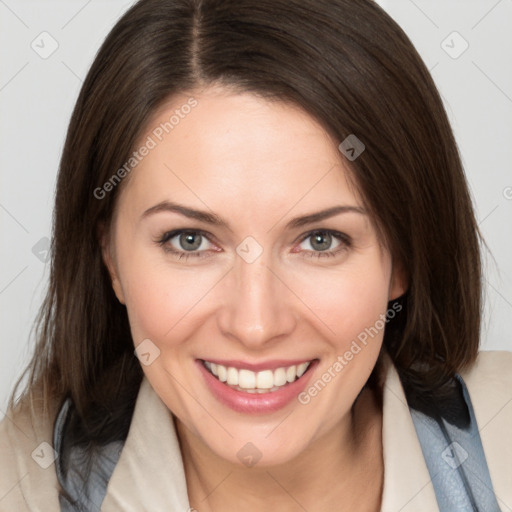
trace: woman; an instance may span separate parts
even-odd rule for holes
[[[87,76],[72,117],[60,167],[55,208],[51,279],[26,389],[2,423],[0,510],[88,510],[257,511],[269,506],[282,511],[495,511],[512,509],[511,354],[478,354],[481,298],[481,277],[478,231],[455,141],[433,81],[406,35],[377,5],[370,1],[141,0],[128,11],[108,35]]]

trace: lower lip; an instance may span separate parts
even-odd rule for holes
[[[283,408],[287,405],[303,391],[307,384],[314,368],[317,364],[318,360],[312,361],[307,370],[302,377],[287,385],[277,391],[265,393],[249,393],[236,390],[221,382],[206,369],[202,361],[196,360],[197,365],[204,378],[207,385],[217,400],[235,411],[242,413],[259,414],[271,413],[279,410]]]

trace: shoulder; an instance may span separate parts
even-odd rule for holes
[[[469,368],[461,372],[462,377],[468,386],[472,388],[478,394],[479,389],[486,392],[491,391],[498,396],[502,395],[512,398],[512,352],[504,351],[480,351],[474,364]]]
[[[10,409],[0,423],[0,512],[15,510],[19,511],[30,510],[59,510],[58,491],[59,487],[55,469],[55,452],[52,445],[53,418],[51,412],[44,413],[41,407],[36,404],[31,408],[27,402],[17,406],[14,410]]]
[[[507,435],[512,435],[512,429],[508,428],[512,420],[512,352],[502,351],[481,351],[474,364],[466,370],[460,373],[468,389],[471,400],[481,433],[489,432],[496,428],[505,428],[507,420]]]

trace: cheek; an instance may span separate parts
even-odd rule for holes
[[[386,259],[381,259],[379,255],[375,254],[371,257],[358,259],[353,265],[348,263],[337,271],[313,270],[310,275],[303,274],[294,276],[294,280],[301,292],[301,298],[308,307],[322,323],[326,338],[337,344],[342,348],[367,329],[375,325],[379,320],[381,314],[385,313],[388,302],[389,284],[391,265]]]
[[[195,317],[201,310],[201,304],[218,279],[212,273],[190,269],[182,270],[172,269],[172,262],[162,261],[161,255],[155,255],[155,251],[140,250],[132,253],[122,267],[122,278],[126,304],[129,316],[132,333],[135,344],[148,337],[157,344],[173,345],[173,340],[182,340],[189,336],[198,326]]]

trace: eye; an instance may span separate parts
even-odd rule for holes
[[[305,250],[304,257],[332,257],[344,251],[350,247],[350,239],[346,234],[331,230],[316,230],[305,235],[302,240],[300,247]],[[335,244],[333,249],[333,243]]]
[[[211,244],[205,232],[197,230],[175,230],[164,234],[156,241],[165,251],[174,255],[180,259],[192,257],[206,257],[208,249],[212,249],[207,244]]]
[[[182,229],[164,233],[156,242],[168,253],[179,259],[187,259],[191,257],[198,258],[203,258],[211,256],[211,251],[219,252],[219,249],[213,246],[209,238],[208,234],[200,230]],[[292,252],[301,252],[302,257],[333,257],[347,250],[351,244],[350,239],[346,234],[331,230],[315,230],[302,237],[299,247],[300,251],[295,250]]]

